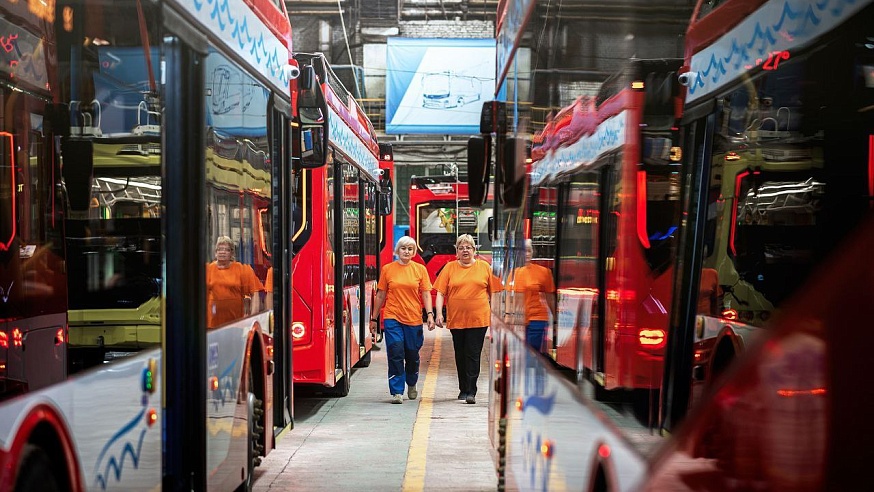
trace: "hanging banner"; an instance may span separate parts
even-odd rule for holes
[[[479,133],[479,124],[482,102],[492,100],[495,92],[496,52],[495,39],[432,39],[388,38],[387,47],[386,106],[386,134],[422,133],[435,134],[464,134]]]

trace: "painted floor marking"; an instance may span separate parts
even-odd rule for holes
[[[433,410],[433,401],[436,393],[437,379],[439,373],[442,336],[442,332],[437,332],[421,395],[416,419],[414,425],[402,489],[405,492],[419,491],[424,490],[425,475],[428,441]]]

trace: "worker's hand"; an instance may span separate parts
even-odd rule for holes
[[[369,324],[369,329],[371,334],[376,334],[377,332],[378,327],[378,323],[375,321],[371,320]]]

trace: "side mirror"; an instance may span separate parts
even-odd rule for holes
[[[90,208],[93,167],[93,146],[91,140],[75,140],[66,137],[62,143],[61,149],[63,162],[62,173],[71,209],[77,211],[86,211]]]
[[[480,133],[485,134],[497,133],[500,134],[506,133],[507,127],[506,102],[498,101],[488,101],[483,103],[480,115]]]
[[[313,66],[304,64],[299,79],[299,89],[297,100],[300,127],[299,134],[300,166],[305,169],[310,169],[324,166],[327,162],[328,120],[328,113],[327,104]]]
[[[522,206],[524,196],[526,167],[526,162],[528,155],[526,139],[513,137],[509,137],[504,141],[503,152],[503,159],[501,165],[501,184],[500,191],[502,201],[506,208],[518,208]]]
[[[471,206],[480,207],[486,204],[491,170],[490,166],[491,156],[491,135],[484,135],[482,136],[472,136],[468,142],[467,158],[468,164],[468,186],[469,202]]]

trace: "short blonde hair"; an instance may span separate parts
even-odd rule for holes
[[[417,248],[416,241],[412,237],[408,236],[401,236],[398,240],[395,246],[394,254],[399,254],[401,247],[409,246],[413,246],[415,252]]]
[[[227,236],[219,236],[216,241],[215,246],[216,251],[220,245],[225,244],[230,248],[232,259],[235,257],[235,244],[231,238]]]
[[[473,237],[469,234],[463,234],[458,236],[455,245],[457,250],[461,244],[465,243],[469,244],[474,250],[478,249],[476,243]]]

